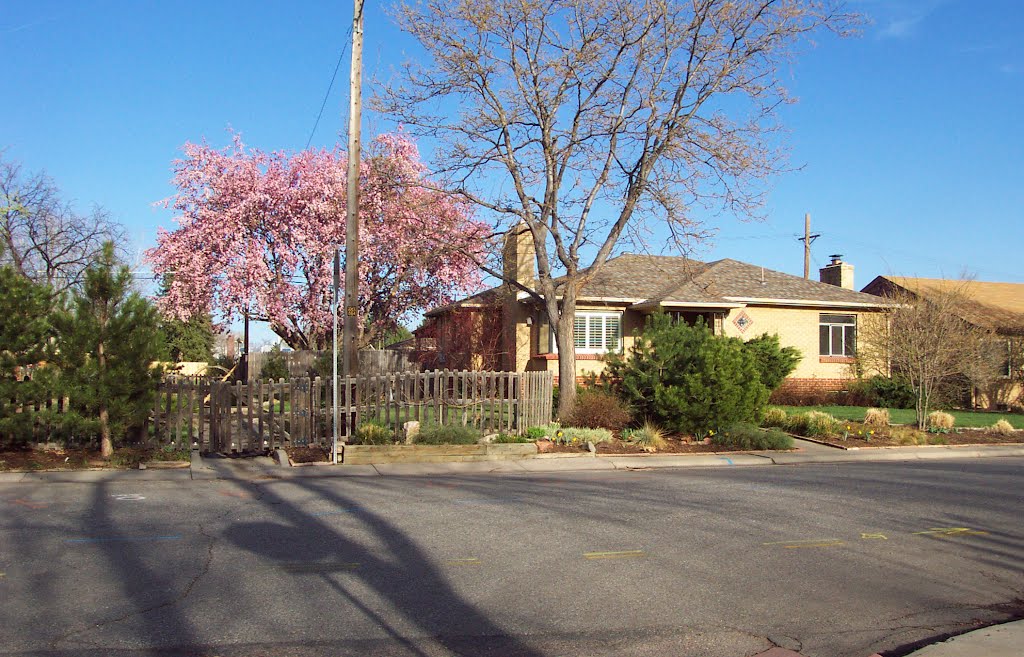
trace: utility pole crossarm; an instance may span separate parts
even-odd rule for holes
[[[811,234],[810,229],[810,225],[811,221],[809,212],[805,216],[805,228],[803,237],[796,238],[804,243],[804,278],[809,280],[810,276],[811,245],[815,239],[821,236],[820,234]]]

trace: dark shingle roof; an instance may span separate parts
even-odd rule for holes
[[[795,276],[730,259],[724,259],[707,263],[683,257],[624,254],[608,260],[593,278],[583,285],[578,296],[580,300],[618,300],[640,307],[669,306],[740,305],[735,299],[752,299],[776,303],[791,301],[799,305],[816,304],[884,307],[891,304],[879,297]],[[493,303],[500,288],[493,288],[453,304]],[[556,280],[556,289],[566,281],[563,277]],[[445,309],[434,309],[427,314],[434,316]]]
[[[724,259],[707,263],[680,257],[625,255],[609,260],[593,280],[583,286],[579,297],[605,297],[642,299],[639,305],[672,305],[725,303],[737,299],[756,299],[761,300],[881,306],[889,304],[875,296],[791,275],[731,259]]]

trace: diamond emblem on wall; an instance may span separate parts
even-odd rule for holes
[[[753,324],[753,321],[745,311],[741,311],[733,321],[734,325],[743,333]]]

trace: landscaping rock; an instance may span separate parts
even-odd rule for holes
[[[554,444],[551,440],[545,439],[535,441],[538,451],[538,453],[544,453],[553,451]]]
[[[414,443],[416,438],[420,432],[420,423],[417,421],[408,421],[403,424],[404,442],[405,444],[410,445]]]
[[[497,439],[499,434],[489,434],[477,440],[477,444],[490,444],[496,439]]]
[[[592,441],[587,441],[586,446],[589,453],[596,454],[597,452],[596,447]]]

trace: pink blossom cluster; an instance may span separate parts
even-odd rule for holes
[[[170,274],[166,292],[157,302],[165,313],[184,319],[198,313],[210,312],[229,321],[247,312],[251,319],[266,321],[293,348],[322,348],[328,343],[330,333],[334,246],[345,248],[347,158],[342,150],[307,150],[292,154],[247,148],[236,134],[230,147],[218,150],[206,144],[185,143],[183,158],[174,162],[176,194],[163,203],[177,211],[177,230],[159,230],[156,247],[146,253],[156,275]],[[360,164],[359,303],[361,340],[364,344],[418,313],[481,288],[479,267],[488,226],[473,219],[468,203],[431,185],[415,144],[400,133],[376,137]]]

